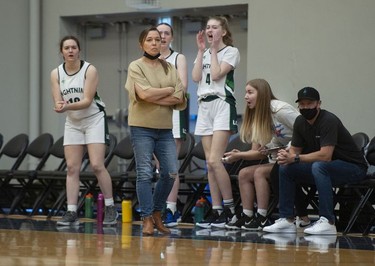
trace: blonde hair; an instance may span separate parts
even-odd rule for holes
[[[255,108],[251,109],[246,107],[242,124],[240,130],[240,136],[242,141],[249,143],[256,143],[261,145],[265,145],[271,141],[274,129],[273,126],[273,122],[271,106],[271,100],[278,99],[274,96],[269,84],[266,80],[262,79],[254,79],[247,82],[246,86],[250,85],[252,87],[257,90],[257,96]]]

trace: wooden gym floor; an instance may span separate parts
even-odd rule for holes
[[[142,237],[140,222],[124,223],[119,222],[113,226],[98,226],[95,220],[81,219],[82,224],[78,227],[56,227],[56,219],[47,220],[44,216],[29,217],[17,215],[0,215],[0,265],[8,266],[15,265],[64,265],[68,266],[85,265],[174,265],[299,265],[375,265],[375,234],[364,237],[359,234],[350,234],[346,236],[307,236],[300,232],[296,234],[265,234],[261,232],[254,232],[219,230],[200,230],[189,224],[182,224],[172,230],[172,235],[168,236],[158,235],[156,231],[154,237]]]

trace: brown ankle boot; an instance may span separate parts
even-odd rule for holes
[[[165,234],[169,234],[172,232],[167,228],[165,227],[162,221],[161,215],[161,211],[155,211],[154,213],[153,211],[152,217],[154,221],[154,224],[156,228],[160,233]]]
[[[143,227],[142,231],[143,235],[153,235],[154,233],[154,227],[153,218],[154,217],[151,216],[143,218]]]

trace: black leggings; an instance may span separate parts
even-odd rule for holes
[[[306,195],[303,191],[301,186],[300,185],[296,185],[295,197],[295,201],[296,215],[300,217],[306,216],[308,215],[307,208],[308,204]],[[275,163],[271,171],[270,175],[270,179],[271,187],[274,197],[278,200],[279,196],[279,164]]]

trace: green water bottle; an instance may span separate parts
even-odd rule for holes
[[[88,193],[85,198],[85,218],[93,218],[93,195],[90,193]]]
[[[194,217],[195,223],[198,223],[204,220],[205,213],[206,207],[206,200],[202,197],[196,202],[194,212]]]

